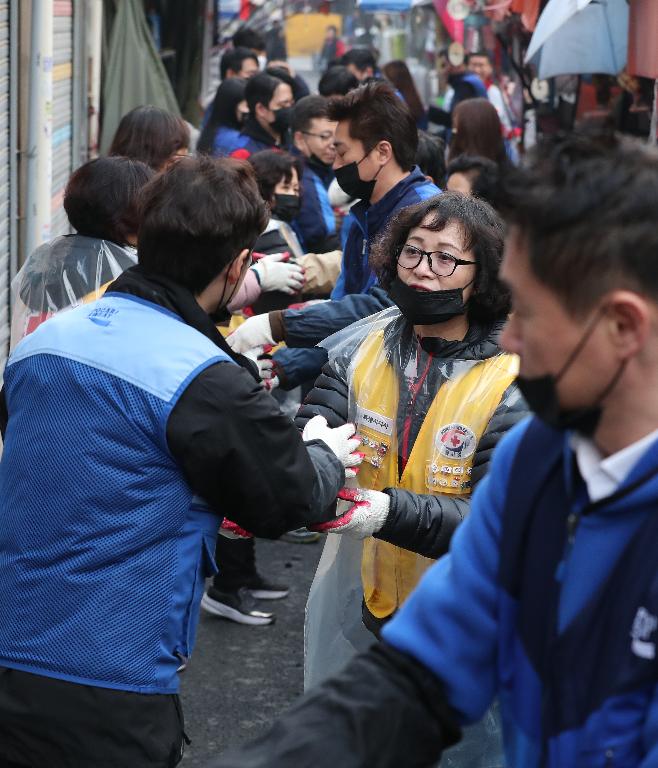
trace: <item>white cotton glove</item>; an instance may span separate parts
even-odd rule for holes
[[[236,353],[243,354],[257,347],[262,347],[275,344],[276,343],[272,337],[272,332],[268,314],[266,313],[250,317],[232,333],[226,339],[228,344]]]
[[[291,295],[299,292],[304,284],[304,273],[302,268],[299,264],[283,261],[289,258],[287,253],[278,253],[265,256],[250,268],[257,274],[262,292],[278,290]]]
[[[302,439],[306,442],[318,439],[323,441],[332,451],[346,468],[358,466],[363,460],[364,454],[356,450],[361,444],[360,438],[353,438],[356,431],[356,425],[349,423],[333,429],[329,427],[326,420],[323,416],[317,415],[308,421],[302,433]]]
[[[243,354],[254,362],[258,369],[258,373],[263,385],[267,390],[271,390],[279,386],[280,382],[275,370],[275,363],[271,356],[264,353],[263,347],[258,347],[247,351]]]
[[[337,534],[348,534],[354,538],[361,539],[371,536],[380,531],[387,519],[390,508],[390,497],[382,492],[370,490],[344,488],[338,493],[337,516],[334,520],[312,526],[313,530]]]

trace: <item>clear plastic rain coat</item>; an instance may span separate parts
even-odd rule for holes
[[[83,302],[97,298],[107,284],[115,279],[124,271],[137,263],[137,251],[129,246],[123,247],[109,241],[76,234],[59,237],[38,247],[27,259],[12,282],[13,307],[11,325],[11,348],[55,313]]]
[[[348,420],[356,423],[366,457],[354,485],[375,490],[394,487],[416,494],[439,496],[446,504],[458,506],[462,518],[468,511],[473,466],[480,438],[486,432],[494,413],[519,400],[513,381],[517,371],[517,359],[501,353],[495,344],[444,346],[441,354],[434,355],[417,341],[411,327],[397,308],[390,308],[353,325],[327,339],[322,345],[328,350],[330,367],[348,384]],[[307,606],[305,633],[305,688],[309,688],[341,669],[353,655],[376,641],[362,622],[362,602],[377,619],[393,612],[434,560],[372,537],[362,542],[347,536],[329,535],[312,585]],[[463,741],[445,754],[440,765],[458,768],[497,768],[503,764],[499,723],[493,709],[481,723],[467,730]]]

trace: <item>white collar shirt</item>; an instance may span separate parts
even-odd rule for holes
[[[592,440],[576,433],[571,434],[570,445],[575,454],[579,471],[586,485],[590,501],[594,503],[614,493],[649,448],[652,443],[658,439],[658,429],[610,456],[604,457]]]

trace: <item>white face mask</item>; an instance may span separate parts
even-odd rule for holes
[[[259,70],[264,71],[266,67],[267,61],[267,57],[264,55],[260,55],[258,56],[258,60]]]

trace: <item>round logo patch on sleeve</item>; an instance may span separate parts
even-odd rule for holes
[[[476,437],[473,431],[466,425],[459,423],[451,423],[441,428],[437,434],[435,441],[436,447],[440,454],[446,458],[459,459],[465,459],[471,456],[475,452],[477,445]]]

